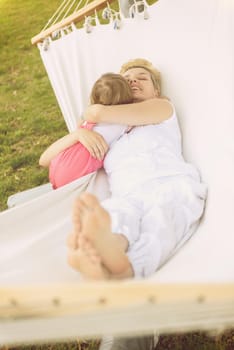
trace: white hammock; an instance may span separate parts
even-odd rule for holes
[[[124,19],[122,30],[113,30],[112,25],[97,26],[90,35],[83,30],[76,30],[56,41],[51,41],[46,52],[41,46],[41,55],[69,130],[73,130],[79,117],[87,104],[90,88],[99,75],[108,71],[117,72],[122,63],[132,58],[143,57],[153,62],[162,72],[164,94],[170,97],[176,107],[182,128],[185,157],[199,168],[204,182],[208,183],[209,193],[205,215],[195,235],[154,275],[147,280],[91,283],[76,283],[79,275],[67,266],[65,240],[71,226],[71,205],[75,197],[82,191],[88,189],[103,198],[109,194],[102,172],[90,175],[55,191],[46,186],[12,197],[9,202],[18,205],[0,214],[1,243],[0,254],[0,343],[30,342],[60,339],[75,338],[79,336],[94,337],[106,334],[120,335],[148,333],[154,330],[161,332],[234,327],[234,217],[233,213],[234,193],[234,163],[233,112],[234,108],[233,83],[233,63],[234,3],[230,0],[161,0],[149,9],[150,19]]]

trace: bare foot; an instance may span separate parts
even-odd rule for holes
[[[109,279],[110,276],[108,272],[104,267],[101,262],[100,258],[97,254],[95,249],[91,245],[88,241],[84,243],[81,239],[79,243],[80,247],[79,249],[69,249],[68,256],[68,262],[71,267],[80,272],[84,279],[94,279],[98,280]]]
[[[80,236],[82,236],[91,243],[91,245],[100,257],[102,263],[111,274],[120,274],[129,269],[131,266],[127,256],[125,253],[128,243],[125,237],[121,235],[111,233],[111,220],[109,215],[105,209],[100,204],[96,197],[88,193],[83,193],[75,203],[73,219],[77,215],[79,216],[80,224]],[[74,231],[76,228],[74,225]]]

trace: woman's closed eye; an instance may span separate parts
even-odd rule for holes
[[[138,80],[142,80],[140,81],[144,80],[146,80],[144,81],[150,80],[147,76],[141,75],[140,75],[135,78]]]

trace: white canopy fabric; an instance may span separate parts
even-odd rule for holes
[[[204,182],[208,184],[208,197],[205,214],[198,229],[191,239],[157,272],[148,281],[172,283],[182,282],[187,283],[234,282],[234,217],[233,213],[234,193],[234,140],[233,136],[234,124],[234,73],[233,69],[234,55],[234,3],[230,0],[199,0],[195,1],[181,0],[160,0],[149,9],[150,19],[124,19],[120,30],[113,30],[112,25],[98,26],[88,35],[83,29],[74,31],[58,40],[50,42],[48,50],[39,49],[69,131],[75,130],[77,121],[88,102],[89,91],[94,81],[103,73],[109,71],[118,72],[121,64],[130,59],[140,57],[150,60],[161,71],[163,80],[163,93],[171,99],[176,108],[183,134],[183,145],[185,158],[196,165],[200,171]],[[95,193],[102,199],[109,194],[104,175],[101,171],[97,176],[93,174],[55,191],[46,188],[45,192],[0,214],[0,232],[1,237],[0,254],[0,287],[30,284],[62,282],[75,282],[79,279],[78,274],[67,267],[65,240],[67,234],[71,228],[71,206],[74,199],[80,192],[86,189]]]

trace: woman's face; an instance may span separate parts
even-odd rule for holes
[[[133,95],[134,102],[138,102],[153,98],[158,97],[158,93],[153,84],[150,73],[145,69],[140,67],[135,67],[137,68],[131,68],[124,73],[123,75],[124,77],[128,82],[131,88]]]

